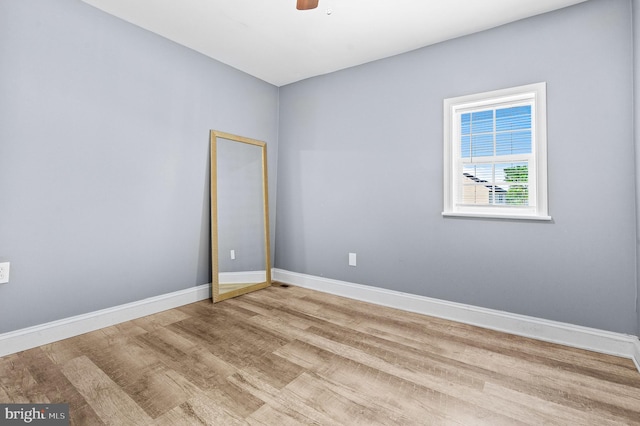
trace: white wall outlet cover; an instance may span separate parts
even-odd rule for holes
[[[10,262],[1,262],[0,265],[0,284],[7,283],[9,282]]]
[[[356,266],[356,253],[349,253],[349,266]]]

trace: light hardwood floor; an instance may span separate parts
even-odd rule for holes
[[[320,424],[325,425],[511,425],[528,424],[591,425],[640,424],[640,374],[630,360],[550,344],[293,287],[275,286],[217,304],[203,301],[30,350],[0,358],[0,402],[69,402],[72,424],[91,425],[231,425],[235,424],[276,425]]]

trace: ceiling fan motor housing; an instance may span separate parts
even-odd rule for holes
[[[316,8],[318,5],[319,0],[297,0],[297,4],[296,8],[299,10],[308,10]]]

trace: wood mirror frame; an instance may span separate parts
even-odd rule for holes
[[[211,193],[211,244],[212,266],[212,298],[214,303],[267,287],[271,285],[270,243],[269,232],[267,166],[266,143],[261,141],[214,130],[210,131],[211,158],[211,171],[210,175]],[[227,228],[236,229],[240,228],[241,233],[245,234],[249,231],[249,238],[260,238],[259,248],[254,240],[250,242],[251,249],[239,249],[238,256],[242,256],[246,253],[254,253],[252,262],[262,262],[264,270],[243,271],[227,270],[235,268],[227,265],[237,260],[235,256],[236,249],[228,249],[238,243],[241,248],[244,241],[227,241],[235,238],[226,238]],[[245,182],[252,186],[247,196],[240,189]],[[244,161],[243,152],[251,156],[252,160]],[[230,259],[221,259],[221,255],[226,255],[230,250]],[[261,177],[261,183],[254,182],[257,176]],[[249,220],[244,219],[248,213],[252,215]],[[233,189],[225,190],[230,183]],[[247,205],[255,208],[246,209]],[[255,257],[263,258],[258,261]]]

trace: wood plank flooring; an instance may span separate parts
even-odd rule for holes
[[[546,343],[425,316],[372,305],[296,287],[275,286],[213,305],[210,301],[199,302],[12,355],[0,358],[0,402],[69,403],[72,425],[305,425],[309,424],[330,425],[640,425],[640,375],[631,360]]]

